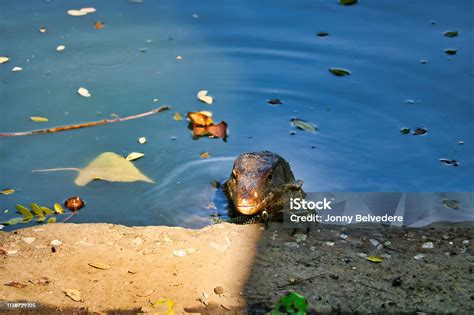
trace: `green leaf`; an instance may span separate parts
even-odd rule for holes
[[[47,221],[48,224],[52,223],[56,223],[57,220],[56,217],[50,217]]]
[[[459,32],[457,31],[447,31],[443,33],[444,36],[452,38],[453,37],[455,37],[459,35]]]
[[[286,295],[280,298],[280,299],[275,305],[271,313],[273,315],[285,313],[292,314],[306,314],[307,309],[308,305],[307,299],[305,297],[294,292],[291,292]]]
[[[38,216],[36,220],[37,223],[41,223],[45,221],[46,217],[44,216]]]
[[[346,76],[351,74],[352,73],[348,70],[340,68],[329,68],[329,71],[336,76]]]
[[[315,133],[317,130],[318,132],[318,127],[312,123],[296,118],[292,118],[291,121],[292,125],[297,128],[308,132]]]
[[[41,207],[41,209],[44,213],[48,215],[53,214],[54,214],[54,211],[46,207]]]
[[[410,133],[411,129],[406,127],[405,127],[401,129],[400,132],[400,133],[405,135]]]
[[[38,217],[44,216],[44,212],[43,211],[39,205],[35,203],[30,203],[30,206],[32,211],[35,215],[40,216]]]
[[[32,218],[34,217],[33,213],[29,212],[31,211],[22,205],[18,204],[14,207],[16,207],[18,213],[22,214],[24,218]]]
[[[7,221],[1,223],[4,225],[15,225],[19,223],[24,219],[22,218],[14,218]]]
[[[62,207],[59,203],[55,203],[54,205],[54,209],[56,214],[62,214],[64,213],[64,209]]]
[[[339,0],[339,4],[342,5],[352,5],[357,4],[358,0]]]

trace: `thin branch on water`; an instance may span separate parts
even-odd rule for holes
[[[35,130],[22,132],[6,133],[0,133],[0,137],[4,137],[25,136],[39,134],[54,133],[58,132],[83,128],[90,127],[112,123],[121,122],[131,120],[148,116],[153,115],[171,108],[168,106],[162,106],[158,108],[144,113],[120,118],[103,120],[73,125],[58,126],[52,128]]]
[[[60,168],[44,169],[32,170],[32,172],[42,172],[59,171],[81,171],[81,169],[77,168],[71,168],[67,167],[69,168]]]

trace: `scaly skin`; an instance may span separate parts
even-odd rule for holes
[[[280,156],[268,151],[245,153],[238,156],[234,163],[233,169],[230,178],[224,183],[224,190],[229,199],[231,206],[230,212],[231,222],[245,223],[271,220],[272,221],[282,221],[284,208],[288,207],[290,198],[300,198],[304,197],[304,193],[302,189],[302,181],[295,179],[288,162]]]

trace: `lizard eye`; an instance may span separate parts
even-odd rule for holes
[[[268,177],[269,180],[272,180],[272,177],[273,173],[270,173]]]

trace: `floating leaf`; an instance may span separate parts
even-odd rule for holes
[[[67,13],[72,16],[84,16],[88,14],[87,12],[80,10],[68,10]]]
[[[88,265],[97,269],[106,270],[106,269],[110,269],[111,267],[111,266],[105,263],[97,262],[91,262],[93,263],[88,263]]]
[[[413,132],[413,135],[423,135],[427,133],[429,131],[426,128],[422,127],[418,128]]]
[[[181,115],[181,114],[176,112],[175,114],[174,112],[173,118],[174,120],[179,121],[183,119]]]
[[[23,206],[23,205],[18,204],[14,207],[16,207],[18,213],[22,214],[24,218],[32,219],[34,215],[33,214],[30,210]]]
[[[207,114],[210,112],[189,112],[187,115],[191,122],[194,124],[202,126],[208,126],[212,124],[213,122],[212,117],[211,119],[212,113],[211,115]]]
[[[448,208],[457,210],[457,208],[458,210],[460,206],[460,202],[456,200],[449,199],[445,199],[441,202]]]
[[[47,221],[48,224],[55,223],[56,223],[57,220],[56,217],[50,217]]]
[[[105,152],[100,155],[87,166],[83,169],[79,171],[79,175],[74,182],[79,186],[84,186],[94,179],[99,179],[114,182],[126,182],[143,181],[151,183],[155,182],[141,173],[132,163],[116,153],[110,152]]]
[[[104,24],[102,21],[96,21],[95,24],[95,29],[99,30],[100,29],[104,28],[105,25]]]
[[[9,286],[17,288],[23,288],[27,286],[27,285],[16,281],[12,281],[4,284],[7,286]]]
[[[319,37],[324,37],[329,36],[329,33],[327,32],[321,31],[323,32],[318,32],[316,35]]]
[[[447,31],[443,33],[444,36],[452,38],[453,37],[455,37],[459,35],[459,32],[457,31]]]
[[[91,94],[86,88],[82,87],[80,87],[77,91],[79,95],[83,96],[84,97],[90,97],[91,95]]]
[[[313,133],[317,131],[318,131],[318,127],[312,123],[300,119],[294,118],[292,118],[291,121],[292,125],[297,128],[305,131]]]
[[[440,162],[445,164],[446,165],[455,166],[459,166],[459,162],[457,160],[449,159],[439,159]]]
[[[87,14],[96,12],[96,9],[92,7],[87,7],[85,8],[81,8],[80,11],[84,12],[88,13]]]
[[[150,183],[154,183],[154,181],[141,173],[131,162],[126,160],[124,157],[112,152],[104,152],[97,157],[92,161],[83,169],[75,168],[59,168],[35,170],[33,172],[69,171],[78,171],[79,173],[74,183],[79,186],[84,186],[93,180],[102,180],[114,182],[125,182],[144,181]]]
[[[48,122],[48,118],[44,117],[32,116],[34,117],[30,117],[31,120],[35,122]]]
[[[78,196],[74,196],[67,199],[66,199],[64,203],[67,208],[73,212],[74,212],[81,209],[85,206],[85,202],[79,197]]]
[[[210,157],[209,153],[207,152],[203,152],[200,154],[200,158],[205,159]]]
[[[38,216],[44,216],[44,212],[43,211],[39,205],[35,203],[30,203],[30,206],[33,213]]]
[[[339,4],[342,5],[346,5],[344,6],[351,5],[357,4],[358,0],[339,0]]]
[[[279,99],[270,99],[266,101],[268,102],[267,103],[271,105],[280,105],[284,103]]]
[[[129,154],[126,158],[127,161],[133,161],[141,158],[145,155],[142,153],[137,152],[133,152]]]
[[[383,258],[378,256],[370,255],[372,256],[369,256],[366,258],[367,260],[375,263],[379,263],[383,261]]]
[[[81,292],[79,290],[73,289],[68,289],[64,290],[65,295],[72,299],[72,300],[77,302],[81,301]]]
[[[148,140],[144,137],[140,137],[138,140],[139,143],[141,144],[145,144],[147,141]]]
[[[455,55],[457,54],[457,50],[455,49],[445,49],[445,50],[444,52],[449,55]]]
[[[400,132],[400,133],[405,135],[410,133],[411,129],[406,127],[405,127],[401,129]]]
[[[14,189],[5,189],[1,191],[0,190],[0,194],[6,195],[10,195],[16,192],[15,191]]]
[[[45,33],[47,31],[46,27],[42,26],[39,28],[39,32],[41,33]]]
[[[1,64],[5,63],[9,61],[9,58],[8,57],[0,56],[0,64]]]
[[[56,48],[57,51],[61,51],[65,50],[66,47],[63,45],[58,45]]]
[[[227,123],[223,121],[216,125],[212,125],[207,127],[207,132],[213,136],[219,138],[226,138],[227,136]]]
[[[21,222],[22,222],[23,218],[14,218],[9,220],[1,223],[4,225],[8,225],[10,226],[15,225]]]
[[[16,66],[12,68],[12,72],[18,72],[23,70],[23,68]]]
[[[40,207],[43,212],[48,215],[53,214],[54,214],[54,211],[46,207]]]
[[[37,223],[41,223],[45,221],[46,217],[44,216],[38,216],[36,220]]]
[[[54,206],[54,210],[56,214],[62,214],[64,213],[64,209],[62,207],[59,203],[55,203]]]
[[[213,98],[211,96],[207,95],[208,93],[208,91],[206,90],[202,90],[198,92],[197,97],[199,100],[209,105],[213,103]]]
[[[351,74],[352,73],[348,70],[340,68],[330,68],[329,71],[336,76],[346,76]]]

